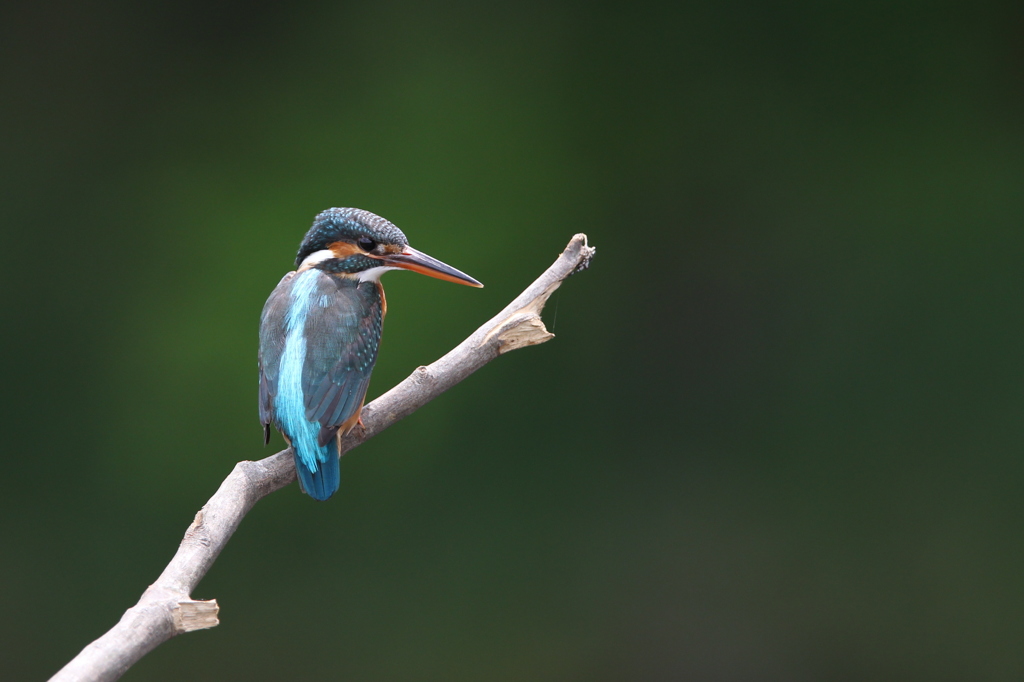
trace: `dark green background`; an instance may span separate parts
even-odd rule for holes
[[[341,494],[321,505],[288,487],[257,505],[193,596],[220,600],[222,626],[167,642],[130,671],[125,680],[1008,680],[1024,678],[1024,276],[1024,14],[1017,3],[515,3],[210,4],[204,2],[38,4],[0,8],[2,230],[4,475],[0,481],[0,677],[42,680],[115,622],[165,566],[190,520],[237,460],[264,457],[256,414],[256,320],[316,212],[332,205],[365,207],[397,223],[415,246],[486,282],[480,292],[404,273],[386,276],[390,310],[371,396],[452,347],[539,274],[577,231],[599,248],[591,270],[568,281],[545,312],[557,340],[504,357],[344,459]]]

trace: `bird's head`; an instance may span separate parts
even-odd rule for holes
[[[332,208],[319,213],[302,241],[296,259],[296,269],[315,267],[330,273],[344,275],[366,281],[377,281],[383,272],[396,269],[406,269],[440,279],[479,288],[484,286],[473,278],[409,246],[404,233],[390,222],[370,212],[353,208]]]

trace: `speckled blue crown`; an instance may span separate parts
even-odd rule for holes
[[[312,226],[305,236],[300,246],[295,263],[297,269],[303,260],[312,253],[325,249],[328,245],[338,241],[348,241],[353,242],[360,237],[367,237],[379,242],[404,246],[408,244],[408,240],[402,231],[389,221],[373,213],[358,208],[331,208],[317,214]]]

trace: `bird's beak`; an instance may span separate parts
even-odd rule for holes
[[[450,282],[481,288],[483,284],[466,274],[430,256],[406,245],[401,253],[387,254],[383,259],[390,265],[409,270]]]

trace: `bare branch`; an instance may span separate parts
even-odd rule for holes
[[[106,682],[117,679],[148,652],[177,634],[217,626],[217,600],[196,601],[189,595],[206,574],[246,514],[261,498],[297,480],[290,448],[258,461],[240,461],[192,522],[172,560],[159,577],[111,630],[95,641],[51,678],[51,682],[91,681]],[[422,406],[505,352],[553,339],[539,316],[548,298],[568,276],[587,267],[595,251],[583,234],[576,234],[556,261],[508,306],[443,357],[428,366],[418,367],[410,376],[365,407],[362,413],[364,428],[357,428],[345,438],[343,448],[346,453]]]

